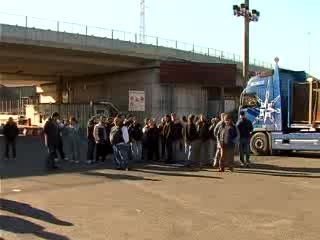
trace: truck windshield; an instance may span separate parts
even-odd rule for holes
[[[259,106],[256,94],[254,93],[243,93],[242,96],[241,102],[241,106],[245,108],[257,107]]]

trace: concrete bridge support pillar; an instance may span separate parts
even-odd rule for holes
[[[57,95],[56,93],[57,98],[56,99],[56,103],[60,104],[63,103],[63,77],[59,77],[59,79],[56,83],[56,87]]]
[[[220,87],[220,99],[219,97],[220,101],[220,113],[223,113],[225,111],[224,104],[225,93],[225,89],[224,87]]]

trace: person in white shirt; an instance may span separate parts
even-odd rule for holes
[[[121,118],[117,117],[114,120],[114,125],[115,125],[111,130],[110,137],[110,141],[113,147],[114,153],[114,162],[116,169],[120,170],[124,170],[128,171],[129,169],[129,150],[130,152],[129,137],[128,129],[127,127],[123,125],[123,122]]]

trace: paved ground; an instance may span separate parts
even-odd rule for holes
[[[113,239],[117,240],[132,239],[155,240],[180,239],[187,240],[206,239],[285,240],[318,240],[320,235],[319,221],[320,217],[319,199],[320,195],[320,162],[318,155],[296,155],[289,157],[254,157],[255,165],[250,169],[237,169],[235,173],[219,173],[215,170],[209,169],[198,172],[188,172],[176,166],[167,166],[159,164],[139,165],[131,172],[121,172],[108,169],[108,164],[94,168],[93,167],[64,165],[64,171],[49,175],[43,174],[43,161],[41,157],[44,151],[42,146],[35,148],[36,138],[32,142],[21,139],[19,143],[24,150],[15,163],[2,163],[0,232],[5,240],[25,239],[37,239],[60,240],[68,239],[101,240]],[[29,165],[34,162],[34,173]]]

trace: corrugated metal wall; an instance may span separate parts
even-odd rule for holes
[[[159,119],[166,114],[171,114],[169,113],[174,112],[180,117],[193,113],[194,114],[207,113],[208,105],[207,90],[200,87],[201,86],[187,85],[182,85],[166,84],[164,85],[160,85],[160,87],[154,86],[154,90],[156,90],[153,95],[152,116]]]
[[[89,104],[39,104],[38,107],[38,112],[42,115],[44,119],[48,118],[53,112],[57,112],[60,114],[60,118],[66,120],[73,116],[78,120],[82,128],[86,127],[87,122],[91,115],[92,110]]]

